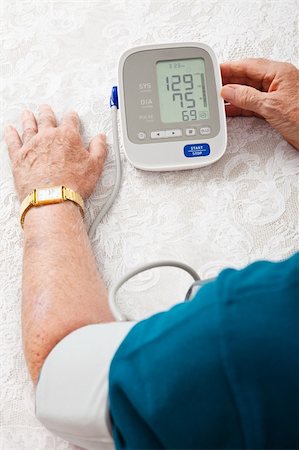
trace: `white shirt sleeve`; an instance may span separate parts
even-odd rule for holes
[[[63,339],[55,346],[46,359],[41,371],[36,390],[36,416],[49,430],[76,445],[89,450],[99,449],[104,450],[110,450],[114,448],[110,424],[108,402],[108,379],[110,364],[117,349],[130,330],[136,322],[115,322],[113,323],[88,325],[74,331]]]

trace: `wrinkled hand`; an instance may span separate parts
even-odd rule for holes
[[[245,59],[245,60],[222,63],[221,67],[222,77],[224,86],[221,92],[222,97],[232,104],[225,107],[228,116],[250,116],[254,115],[265,119],[292,145],[299,151],[299,70],[291,64],[287,63],[271,61],[264,59]]]
[[[35,188],[59,185],[64,185],[76,191],[85,199],[91,194],[102,171],[106,155],[106,136],[101,134],[93,138],[89,145],[88,150],[84,148],[80,133],[80,121],[77,113],[71,112],[64,116],[58,127],[55,116],[49,105],[41,105],[37,119],[31,111],[24,111],[22,118],[23,130],[22,141],[15,127],[9,126],[5,128],[5,139],[7,144],[12,165],[13,175],[18,196],[21,201]]]

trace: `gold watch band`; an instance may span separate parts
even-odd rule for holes
[[[76,192],[69,188],[62,186],[63,190],[64,198],[64,200],[68,200],[72,201],[77,204],[80,208],[83,216],[84,218],[84,202],[80,194]]]
[[[69,200],[77,204],[80,208],[81,213],[84,218],[84,202],[80,194],[76,192],[71,189],[64,186],[55,186],[51,187],[35,189],[22,201],[20,211],[21,211],[20,218],[20,222],[23,229],[25,217],[28,211],[32,207],[53,204],[60,203]]]

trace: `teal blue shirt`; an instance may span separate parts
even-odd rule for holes
[[[229,269],[223,271],[216,280],[202,287],[192,302],[177,305],[167,312],[161,313],[139,323],[130,332],[119,348],[111,364],[109,382],[110,413],[112,419],[114,440],[117,448],[134,449],[279,449],[299,449],[299,252],[289,259],[280,263],[257,262],[240,271]]]

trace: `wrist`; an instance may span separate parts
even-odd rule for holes
[[[42,206],[64,203],[68,200],[77,205],[80,209],[82,215],[84,218],[84,203],[82,197],[75,191],[62,185],[57,186],[42,188],[35,189],[25,197],[21,204],[21,214],[20,221],[23,228],[25,218],[27,213],[33,208],[38,208]]]
[[[68,200],[64,202],[31,207],[27,212],[24,222],[24,232],[25,232],[33,228],[37,228],[42,230],[49,229],[49,227],[54,228],[58,226],[59,228],[64,229],[70,226],[72,227],[76,224],[83,224],[83,219],[82,214],[78,205],[71,201]]]

